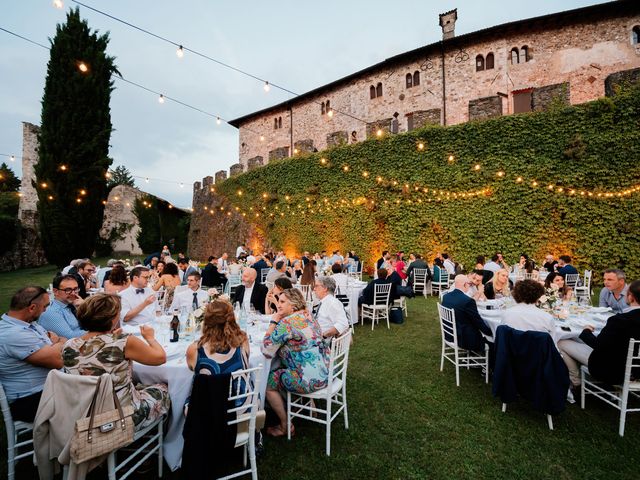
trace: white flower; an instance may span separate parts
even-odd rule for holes
[[[211,288],[207,290],[209,291],[207,292],[210,297],[217,296],[220,294],[216,288]]]
[[[557,284],[553,283],[550,286],[551,290],[557,291],[559,290],[559,286]]]
[[[543,303],[543,304],[547,302],[549,299],[546,295],[542,295],[539,300],[539,302]]]
[[[197,318],[199,318],[203,315],[204,311],[201,307],[193,311],[193,316]]]

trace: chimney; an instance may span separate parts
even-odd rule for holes
[[[439,23],[442,28],[443,34],[443,41],[454,37],[455,35],[454,28],[455,30],[455,23],[457,19],[457,8],[450,11],[443,13],[439,15]]]

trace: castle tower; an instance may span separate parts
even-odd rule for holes
[[[443,40],[446,40],[455,37],[455,23],[457,19],[457,8],[439,15],[439,24],[442,28],[443,34]]]
[[[23,139],[21,195],[19,203],[19,208],[18,217],[24,227],[37,228],[37,194],[35,189],[32,184],[32,180],[35,180],[35,174],[34,167],[38,160],[38,135],[41,128],[28,122],[23,122]]]

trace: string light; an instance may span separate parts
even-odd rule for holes
[[[176,53],[177,57],[181,59],[182,58],[184,57],[184,50],[182,45],[180,45],[176,51]]]
[[[41,185],[42,188],[45,189],[48,187],[47,183],[45,182],[44,181]]]
[[[217,125],[220,125],[221,124],[221,120],[220,117],[217,117],[216,121]]]
[[[262,142],[266,139],[265,138],[262,134],[260,137],[260,141]]]
[[[265,92],[269,92],[270,90],[270,86],[268,81],[265,81],[263,88]]]
[[[448,160],[449,163],[453,163],[455,159],[456,158],[452,155],[449,155]]]
[[[327,159],[326,158],[322,158],[321,157],[320,162],[322,165],[326,165],[327,161]]]
[[[333,117],[333,109],[332,111],[331,107],[327,113],[328,117],[331,118]]]
[[[59,166],[60,170],[65,171],[67,170],[67,166],[63,164]]]
[[[80,195],[84,195],[82,196],[86,195],[86,190],[82,189],[81,191],[80,189]]]
[[[424,143],[420,142],[419,144],[418,142],[418,148],[419,150],[423,150],[424,148]]]
[[[83,62],[79,62],[78,65],[78,69],[83,73],[87,73],[89,69],[87,65]]]
[[[11,155],[10,160],[11,162],[15,162],[15,156],[13,155]]]
[[[158,102],[161,104],[164,104],[165,102],[165,98],[163,94],[160,94],[158,98]]]
[[[62,0],[53,0],[53,5],[55,8],[62,9],[64,6],[64,4]]]
[[[479,171],[481,168],[482,167],[478,164],[477,163],[474,167],[475,172],[476,171]]]
[[[505,173],[504,171],[498,171],[496,175],[501,178],[502,177],[506,174]]]
[[[376,133],[377,136],[380,137],[384,134],[383,133],[382,129],[378,129]]]

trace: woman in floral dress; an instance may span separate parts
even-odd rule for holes
[[[129,334],[123,334],[117,329],[121,307],[120,296],[112,294],[97,294],[90,297],[78,307],[76,313],[80,326],[88,332],[80,337],[68,340],[62,351],[65,372],[73,374],[98,376],[108,372],[111,376],[115,390],[122,405],[131,405],[135,408],[133,418],[136,429],[144,428],[169,411],[170,401],[166,384],[145,385],[135,384],[132,379],[132,360],[147,365],[160,365],[166,362],[166,353],[160,344],[155,340],[153,327],[144,325],[140,327],[143,340]]]
[[[306,311],[306,302],[301,292],[295,288],[284,290],[280,295],[278,301],[278,312],[274,315],[264,338],[262,352],[268,359],[278,355],[281,365],[276,369],[271,371],[269,376],[266,395],[268,401],[280,420],[280,425],[268,429],[267,433],[273,436],[283,436],[287,434],[287,420],[284,402],[280,392],[287,391],[299,393],[309,393],[326,387],[328,379],[329,353],[318,324]]]

